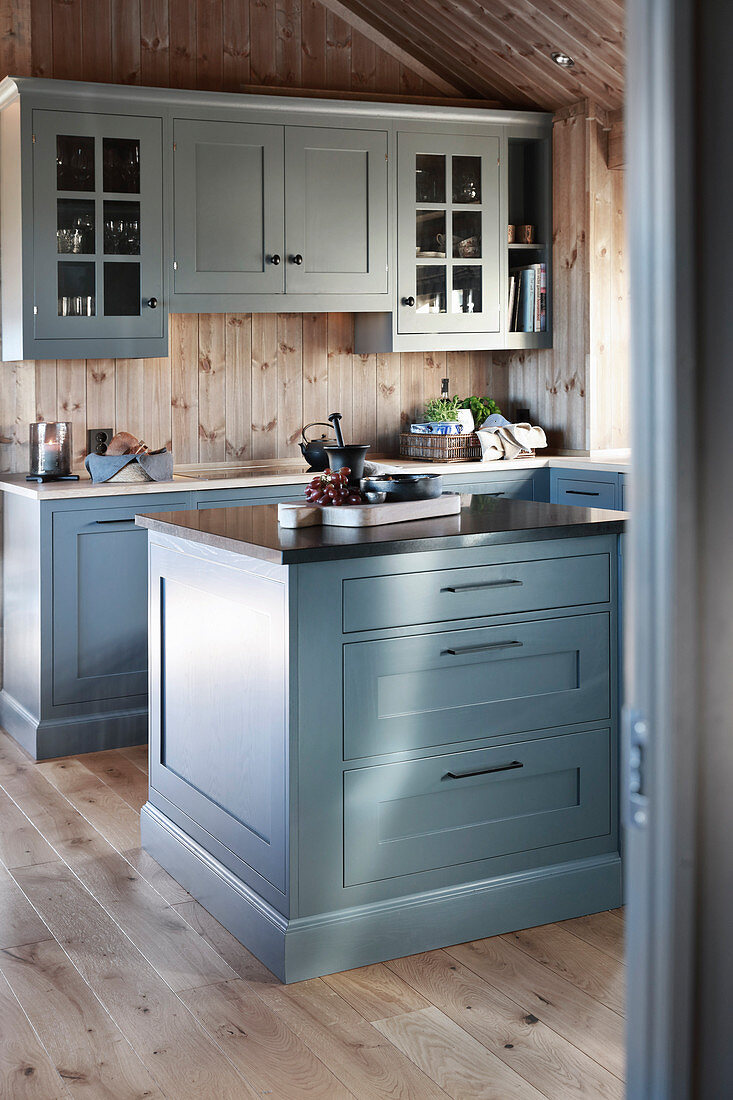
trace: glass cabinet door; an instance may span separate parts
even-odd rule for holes
[[[501,260],[499,212],[500,178],[499,169],[500,137],[465,138],[426,134],[400,133],[398,140],[398,263],[399,332],[451,332],[470,331],[499,332],[500,324],[500,300],[499,295]]]
[[[35,331],[36,338],[152,338],[164,335],[165,311],[162,307],[162,136],[161,119],[42,111],[34,111],[34,197]]]

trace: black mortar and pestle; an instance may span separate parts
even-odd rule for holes
[[[366,455],[371,445],[355,444],[345,444],[340,423],[343,416],[339,413],[331,413],[327,419],[333,425],[338,445],[328,445],[324,448],[327,455],[330,470],[335,472],[344,467],[350,468],[349,485],[358,488],[361,480],[364,475],[364,464]]]

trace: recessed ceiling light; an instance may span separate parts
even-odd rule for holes
[[[552,60],[559,66],[568,69],[574,66],[574,59],[565,53],[560,51],[554,51],[551,55]]]

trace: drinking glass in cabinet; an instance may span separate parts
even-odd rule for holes
[[[416,202],[421,203],[446,203],[446,156],[430,154],[417,154],[416,159]]]
[[[57,135],[57,190],[62,191],[93,191],[95,186],[94,138],[65,135]]]
[[[476,204],[481,202],[481,158],[472,156],[453,156],[452,161],[452,188],[453,204]]]
[[[429,265],[421,265],[416,268],[416,312],[423,313],[446,313],[446,271],[444,267]]]
[[[141,312],[140,264],[121,261],[119,262],[104,262],[104,315],[109,316],[139,316]]]
[[[140,255],[140,204],[136,202],[112,201],[104,200],[104,252],[108,255]]]
[[[79,316],[94,316],[96,311],[95,292],[95,264],[91,261],[77,261],[58,261],[58,315],[66,317]]]
[[[446,212],[441,210],[417,210],[416,215],[416,256],[428,258],[444,258],[446,254]]]
[[[472,265],[470,266],[454,266],[453,271],[452,313],[482,313],[482,270],[480,265]]]
[[[123,193],[140,193],[140,142],[135,139],[103,138],[103,188],[104,192]]]
[[[57,253],[93,254],[95,249],[94,200],[66,199],[57,199]]]

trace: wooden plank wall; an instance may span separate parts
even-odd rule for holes
[[[592,104],[584,100],[572,108],[557,113],[553,130],[554,194],[553,283],[554,305],[553,350],[494,353],[494,377],[503,372],[510,416],[517,407],[529,407],[532,420],[544,427],[553,446],[576,451],[629,447],[630,434],[629,415],[628,293],[627,279],[624,173],[607,168],[607,134]]]
[[[84,453],[86,426],[129,430],[153,446],[169,444],[177,462],[299,456],[295,446],[302,425],[337,409],[343,413],[347,434],[389,452],[397,448],[400,421],[417,416],[426,397],[439,394],[440,379],[448,372],[454,391],[487,392],[493,363],[489,353],[354,356],[352,315],[174,315],[170,322],[170,353],[168,359],[43,361],[0,365],[0,469],[27,469],[27,426],[32,419],[72,421],[77,465]],[[0,0],[0,69],[7,74],[232,91],[249,84],[441,96],[437,90],[314,0]]]

